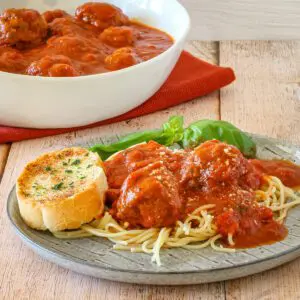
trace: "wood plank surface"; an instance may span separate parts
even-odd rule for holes
[[[220,63],[232,66],[235,71],[237,78],[235,83],[221,91],[221,115],[222,119],[231,121],[243,129],[251,132],[289,140],[289,141],[300,144],[300,137],[299,133],[300,125],[300,102],[296,92],[299,87],[297,80],[300,76],[300,39],[299,41],[283,42],[221,42],[220,49]]]
[[[221,91],[221,118],[229,121],[249,132],[263,134],[284,139],[296,144],[300,144],[300,103],[297,93],[299,86],[296,79],[300,77],[300,41],[286,42],[220,42],[220,64],[231,65],[235,71],[237,78],[235,83]],[[300,259],[281,267],[270,271],[240,279],[226,282],[226,300],[280,299],[300,299]]]
[[[212,0],[179,0],[187,9],[191,17],[192,23],[192,28],[190,34],[190,39],[203,40],[277,40],[300,39],[300,4],[299,0]]]
[[[10,148],[10,145],[8,144],[0,144],[0,183],[2,178],[2,177],[6,164]]]
[[[140,286],[110,282],[80,275],[59,267],[42,259],[25,246],[14,233],[6,215],[6,201],[8,194],[15,182],[17,176],[27,162],[43,152],[76,144],[87,143],[92,139],[96,142],[102,136],[111,136],[117,133],[121,135],[131,132],[148,128],[158,127],[172,115],[177,114],[184,115],[187,123],[203,118],[219,119],[219,92],[215,92],[207,96],[162,112],[124,122],[98,128],[47,138],[14,143],[11,148],[4,175],[0,187],[0,299],[100,299],[111,300],[120,299],[124,300],[151,299],[225,299],[224,283],[207,284],[195,286],[175,287]],[[218,62],[218,43],[206,43],[192,42],[186,48],[194,54],[214,63]]]

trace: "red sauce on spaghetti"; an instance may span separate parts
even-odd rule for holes
[[[242,154],[237,148],[217,141],[207,141],[192,151],[180,150],[174,152],[152,141],[145,144],[141,144],[117,154],[110,160],[104,163],[110,189],[107,194],[107,199],[112,205],[111,213],[116,219],[129,223],[131,227],[144,227],[142,228],[173,226],[177,220],[183,220],[198,207],[207,204],[215,204],[214,213],[217,230],[224,238],[224,244],[228,235],[232,234],[237,248],[255,247],[259,245],[268,244],[281,240],[288,234],[285,226],[274,221],[271,209],[257,205],[254,192],[263,184],[263,172],[257,170]]]
[[[96,2],[84,4],[76,9],[75,17],[61,10],[48,11],[43,14],[31,9],[7,9],[0,14],[0,71],[36,76],[69,77],[108,72],[125,68],[148,60],[167,50],[173,43],[173,39],[167,34],[161,31],[130,20],[118,7],[109,4]]]
[[[283,184],[289,187],[294,188],[300,188],[300,166],[296,165],[289,161],[281,160],[259,160],[255,159],[250,161],[250,162],[255,168],[257,170],[263,174],[265,174],[277,177],[283,182]]]

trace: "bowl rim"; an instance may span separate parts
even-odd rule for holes
[[[75,81],[79,81],[92,78],[93,79],[100,77],[105,78],[109,78],[115,76],[122,75],[135,70],[140,69],[157,61],[168,55],[175,47],[187,37],[191,27],[191,19],[189,14],[184,6],[177,0],[172,0],[178,4],[181,9],[187,20],[187,25],[181,37],[176,40],[171,36],[174,40],[172,46],[162,53],[155,57],[147,61],[145,61],[139,64],[122,69],[114,71],[103,73],[93,74],[80,76],[70,77],[54,77],[32,76],[23,74],[19,74],[1,71],[0,72],[1,77],[5,76],[9,79],[17,79],[32,80],[46,82],[60,82]]]

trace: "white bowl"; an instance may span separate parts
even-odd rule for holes
[[[13,126],[37,128],[57,128],[81,126],[116,116],[126,112],[141,104],[155,93],[163,84],[174,67],[183,49],[190,26],[190,21],[187,11],[175,0],[102,0],[105,2],[114,4],[121,8],[128,16],[137,18],[143,22],[169,33],[175,40],[174,45],[165,52],[151,60],[126,69],[107,73],[71,78],[58,78],[36,77],[0,72],[0,87],[1,91],[0,102],[0,124]],[[58,8],[63,9],[73,14],[76,7],[89,0],[0,0],[0,10],[7,8],[19,8],[24,7],[36,9],[42,12]]]

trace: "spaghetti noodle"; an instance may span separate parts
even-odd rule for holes
[[[170,228],[128,229],[128,223],[119,224],[107,211],[101,219],[94,221],[88,225],[83,225],[80,230],[68,232],[57,232],[53,234],[58,238],[65,239],[95,236],[107,238],[114,243],[113,249],[117,250],[125,250],[133,252],[142,252],[152,254],[152,261],[161,266],[160,253],[161,248],[170,248],[201,249],[209,246],[217,251],[228,252],[234,252],[234,235],[228,233],[227,242],[230,247],[224,247],[219,241],[224,238],[218,231],[214,221],[214,204],[208,204],[200,207],[193,211],[183,222],[178,220],[174,228]],[[279,178],[272,176],[264,176],[265,183],[261,189],[255,192],[257,204],[270,208],[274,213],[275,220],[282,223],[287,216],[288,210],[300,203],[300,198],[294,190],[283,185]]]

